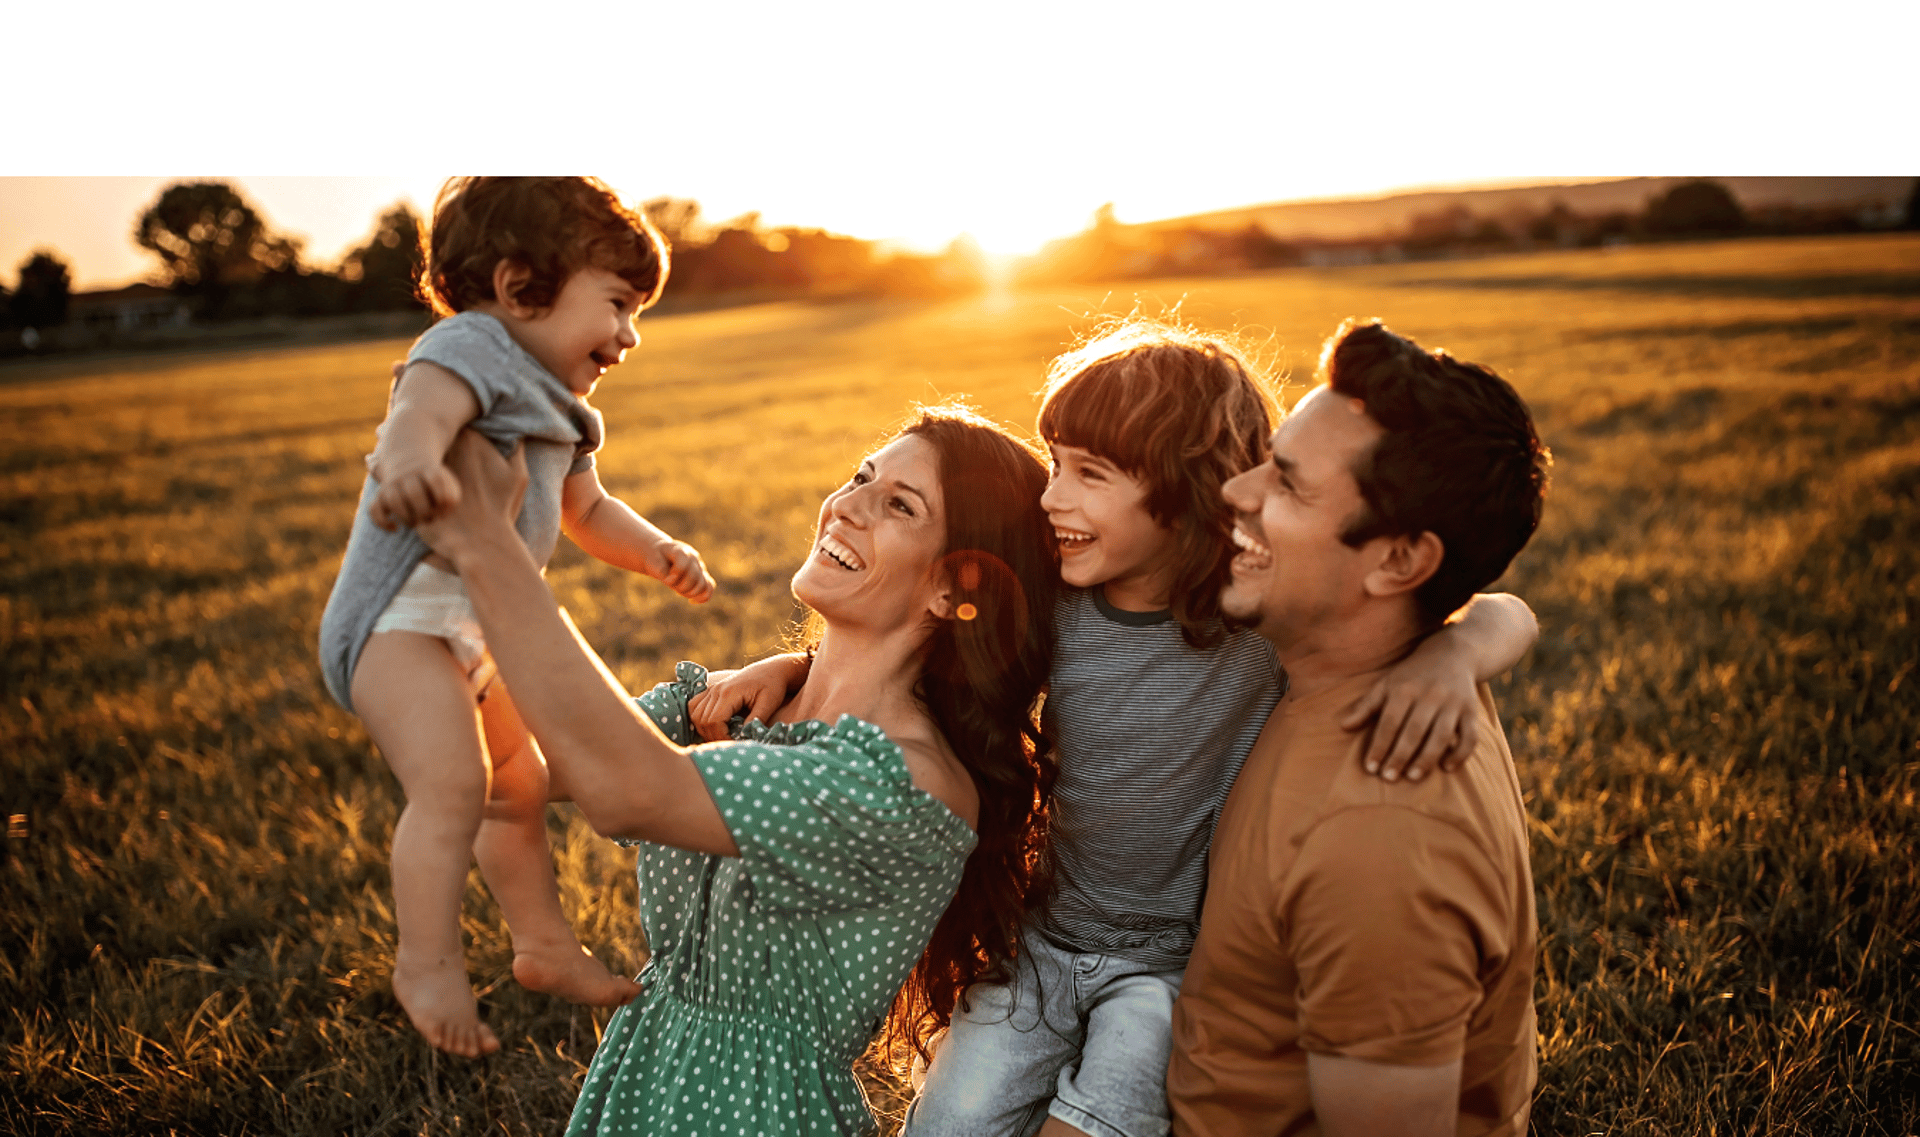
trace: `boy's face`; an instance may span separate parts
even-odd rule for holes
[[[1177,558],[1172,531],[1153,519],[1146,506],[1147,486],[1143,481],[1086,449],[1050,442],[1052,465],[1048,485],[1041,499],[1060,547],[1062,580],[1076,587],[1105,586],[1106,600],[1122,610],[1153,611],[1167,607]]]
[[[622,360],[626,351],[640,343],[634,324],[640,309],[641,295],[619,275],[590,265],[571,274],[550,308],[510,321],[508,326],[516,341],[577,395],[590,395],[604,371]]]

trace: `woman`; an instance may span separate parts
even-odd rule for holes
[[[634,705],[559,611],[509,521],[517,474],[484,441],[464,436],[450,457],[463,487],[458,509],[420,532],[460,572],[512,697],[561,785],[600,834],[643,842],[639,868],[642,918],[653,954],[640,978],[644,994],[616,1014],[592,1062],[570,1133],[870,1133],[875,1127],[850,1067],[879,1029],[921,1051],[968,983],[1005,973],[1030,896],[1053,765],[1033,712],[1052,660],[1053,534],[1038,503],[1047,473],[1037,456],[999,429],[964,411],[926,410],[822,503],[813,550],[793,578],[793,592],[820,620],[812,670],[771,722],[738,725],[733,742],[697,747],[686,704],[704,687],[705,672],[689,664]]]

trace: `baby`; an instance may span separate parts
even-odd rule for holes
[[[610,564],[655,576],[691,601],[704,603],[714,588],[697,551],[660,530],[601,487],[592,454],[602,442],[601,416],[585,401],[603,373],[639,342],[632,322],[661,294],[669,256],[660,233],[596,178],[457,178],[442,187],[434,211],[424,290],[442,319],[417,339],[393,387],[340,572],[321,621],[322,675],[335,699],[357,714],[401,784],[408,800],[394,831],[391,867],[399,938],[393,989],[415,1026],[435,1047],[470,1058],[498,1050],[499,1041],[481,1021],[464,965],[459,919],[470,857],[476,858],[511,930],[517,982],[587,1005],[619,1005],[639,992],[635,984],[612,975],[579,945],[561,910],[545,832],[547,767],[494,671],[462,582],[410,529],[457,505],[460,488],[442,459],[460,429],[470,426],[504,451],[523,444],[529,479],[517,531],[537,562],[549,560],[562,528],[585,551]]]

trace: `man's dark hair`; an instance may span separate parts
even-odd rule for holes
[[[1423,626],[1436,627],[1478,591],[1499,578],[1539,525],[1552,456],[1538,437],[1529,410],[1510,384],[1486,367],[1423,348],[1377,322],[1348,319],[1327,342],[1321,357],[1321,376],[1339,394],[1364,401],[1366,413],[1386,432],[1352,470],[1365,505],[1340,536],[1353,547],[1377,537],[1434,533],[1445,547],[1442,565],[1414,593]]]

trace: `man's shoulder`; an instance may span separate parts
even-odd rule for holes
[[[1298,887],[1312,881],[1348,888],[1371,876],[1390,888],[1436,885],[1507,892],[1498,882],[1521,882],[1529,878],[1525,814],[1507,743],[1484,690],[1482,704],[1486,714],[1475,750],[1457,771],[1432,773],[1419,782],[1388,782],[1361,769],[1355,744],[1352,760],[1331,767],[1312,816],[1299,825],[1292,877]]]
[[[1429,840],[1464,843],[1503,863],[1525,854],[1525,823],[1512,761],[1489,698],[1482,696],[1485,715],[1476,749],[1460,771],[1431,773],[1422,780],[1389,782],[1364,770],[1361,758],[1369,733],[1344,729],[1339,723],[1345,708],[1367,685],[1353,682],[1296,704],[1282,703],[1270,717],[1246,763],[1234,792],[1237,811],[1285,839],[1274,849],[1298,857],[1313,843],[1337,843],[1372,832],[1412,849]],[[1387,855],[1415,857],[1418,853],[1395,849]]]

